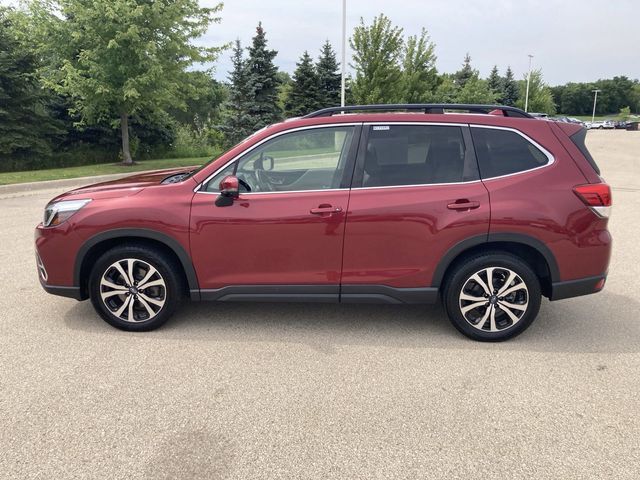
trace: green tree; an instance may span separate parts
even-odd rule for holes
[[[27,44],[18,40],[19,34],[16,30],[14,11],[0,6],[0,143],[1,169],[12,169],[19,166],[21,161],[28,157],[47,156],[51,153],[49,141],[54,134],[60,133],[59,126],[53,121],[46,106],[47,100],[39,82],[37,74],[38,62],[35,53],[29,49]],[[14,165],[9,164],[10,159],[18,163]]]
[[[293,77],[293,83],[286,106],[286,112],[293,117],[302,116],[318,109],[320,104],[319,98],[320,96],[318,76],[315,69],[312,58],[306,50],[297,64]]]
[[[503,105],[510,106],[515,106],[519,96],[518,91],[519,93],[518,85],[514,77],[512,70],[509,65],[507,68],[503,82],[501,94],[501,101]]]
[[[287,103],[291,90],[293,86],[293,80],[291,76],[286,72],[282,71],[278,71],[277,75],[278,87],[278,105],[281,111],[285,111],[285,107]]]
[[[121,127],[123,164],[132,164],[129,140],[129,118],[141,112],[159,110],[171,107],[184,107],[184,72],[195,62],[214,61],[220,49],[196,46],[192,42],[206,32],[211,24],[220,20],[216,15],[222,9],[222,3],[210,8],[201,8],[197,0],[177,0],[170,2],[153,2],[146,0],[32,0],[33,19],[37,22],[39,43],[43,55],[48,54],[57,60],[48,71],[48,83],[58,92],[73,99],[75,111],[79,112],[83,122],[93,122],[108,119]]]
[[[619,112],[618,118],[623,121],[626,120],[628,120],[631,114],[631,110],[630,107],[626,106],[626,107],[621,108]]]
[[[471,63],[471,58],[469,54],[470,53],[466,53],[462,68],[454,74],[454,80],[457,86],[458,86],[462,89],[470,79],[479,75],[478,71],[472,68]]]
[[[175,108],[169,110],[171,117],[180,123],[196,126],[197,120],[219,122],[221,119],[222,107],[228,95],[227,89],[219,82],[212,77],[211,72],[205,71],[190,71],[185,73],[185,109]]]
[[[499,74],[497,65],[494,66],[487,80],[487,84],[490,90],[496,97],[496,101],[502,102],[503,85],[503,81]]]
[[[402,101],[409,103],[418,103],[430,101],[434,96],[435,91],[438,85],[437,71],[435,65],[436,60],[435,51],[435,44],[431,41],[427,32],[424,28],[419,36],[409,36],[404,47],[402,66]]]
[[[465,86],[458,91],[456,99],[458,103],[467,104],[492,104],[496,102],[496,95],[490,88],[487,81],[481,79],[476,76],[472,76],[465,82]]]
[[[434,101],[440,103],[456,103],[458,95],[460,88],[456,85],[452,74],[444,74],[440,76],[439,83],[434,95]]]
[[[318,100],[318,105],[322,108],[340,105],[341,97],[341,75],[339,71],[339,64],[336,58],[336,54],[332,47],[331,43],[327,40],[321,49],[320,55],[316,64],[316,69],[318,80],[319,93]]]
[[[252,94],[251,87],[249,83],[249,74],[243,54],[243,49],[238,38],[234,45],[232,57],[233,70],[229,74],[229,79],[230,83],[228,100],[226,104],[223,130],[225,134],[226,141],[229,146],[237,143],[250,134],[253,130],[253,120],[250,114],[250,106],[252,99]]]
[[[393,26],[389,18],[382,14],[374,18],[373,22],[369,27],[361,17],[360,25],[355,28],[350,43],[353,52],[353,67],[355,71],[355,78],[351,85],[355,102],[361,104],[393,103],[399,101],[401,97],[402,73],[401,64],[404,42],[401,28]]]
[[[528,107],[528,112],[536,112],[545,113],[552,115],[556,113],[556,108],[551,90],[543,80],[542,72],[538,69],[531,72]],[[520,84],[520,98],[516,104],[519,108],[524,108],[526,92],[527,75],[525,73],[524,79]]]
[[[249,111],[252,121],[252,129],[257,130],[279,121],[282,117],[282,112],[278,103],[278,89],[279,85],[277,76],[278,70],[273,61],[277,54],[277,50],[271,50],[267,48],[266,34],[260,21],[256,29],[256,34],[252,40],[252,44],[249,48],[249,54],[246,66],[249,76],[250,96]]]

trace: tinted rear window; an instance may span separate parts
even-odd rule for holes
[[[590,153],[587,148],[585,142],[587,131],[585,128],[583,128],[570,137],[572,141],[581,152],[585,158],[589,163],[597,174],[600,175],[600,170],[598,166]]]
[[[490,128],[471,128],[472,135],[482,178],[489,178],[521,172],[546,165],[549,161],[548,157],[538,148],[522,136],[513,131]]]
[[[364,158],[364,170],[363,187],[452,183],[474,180],[478,178],[477,168],[474,162],[467,161],[466,148],[461,128],[452,126],[406,125],[375,125],[370,127],[367,149]]]

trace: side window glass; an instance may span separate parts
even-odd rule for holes
[[[453,126],[405,125],[374,125],[370,127],[367,149],[364,155],[363,187],[452,183],[478,179],[475,165],[466,165],[466,148],[461,128]]]
[[[499,129],[471,127],[473,140],[479,164],[481,176],[485,179],[524,171],[543,166],[549,162],[548,157],[539,149],[525,138],[517,133],[512,131]]]
[[[268,141],[251,151],[230,165],[208,182],[206,191],[214,192],[218,191],[220,182],[225,175],[235,174],[241,181],[241,190],[254,192],[319,190],[339,187],[353,135],[354,127],[322,127],[283,134]]]

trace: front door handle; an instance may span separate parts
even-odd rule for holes
[[[336,207],[329,204],[321,204],[316,208],[312,208],[310,211],[311,214],[318,215],[328,215],[342,212],[342,208],[338,206]]]
[[[453,210],[469,210],[479,208],[481,202],[474,201],[470,201],[466,199],[459,199],[454,202],[447,205],[447,208]]]

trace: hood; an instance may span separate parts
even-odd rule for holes
[[[72,196],[90,196],[96,198],[108,198],[134,195],[146,187],[160,184],[165,179],[174,175],[187,173],[198,167],[185,167],[135,174],[118,179],[89,185],[69,191],[55,198],[53,201]]]

